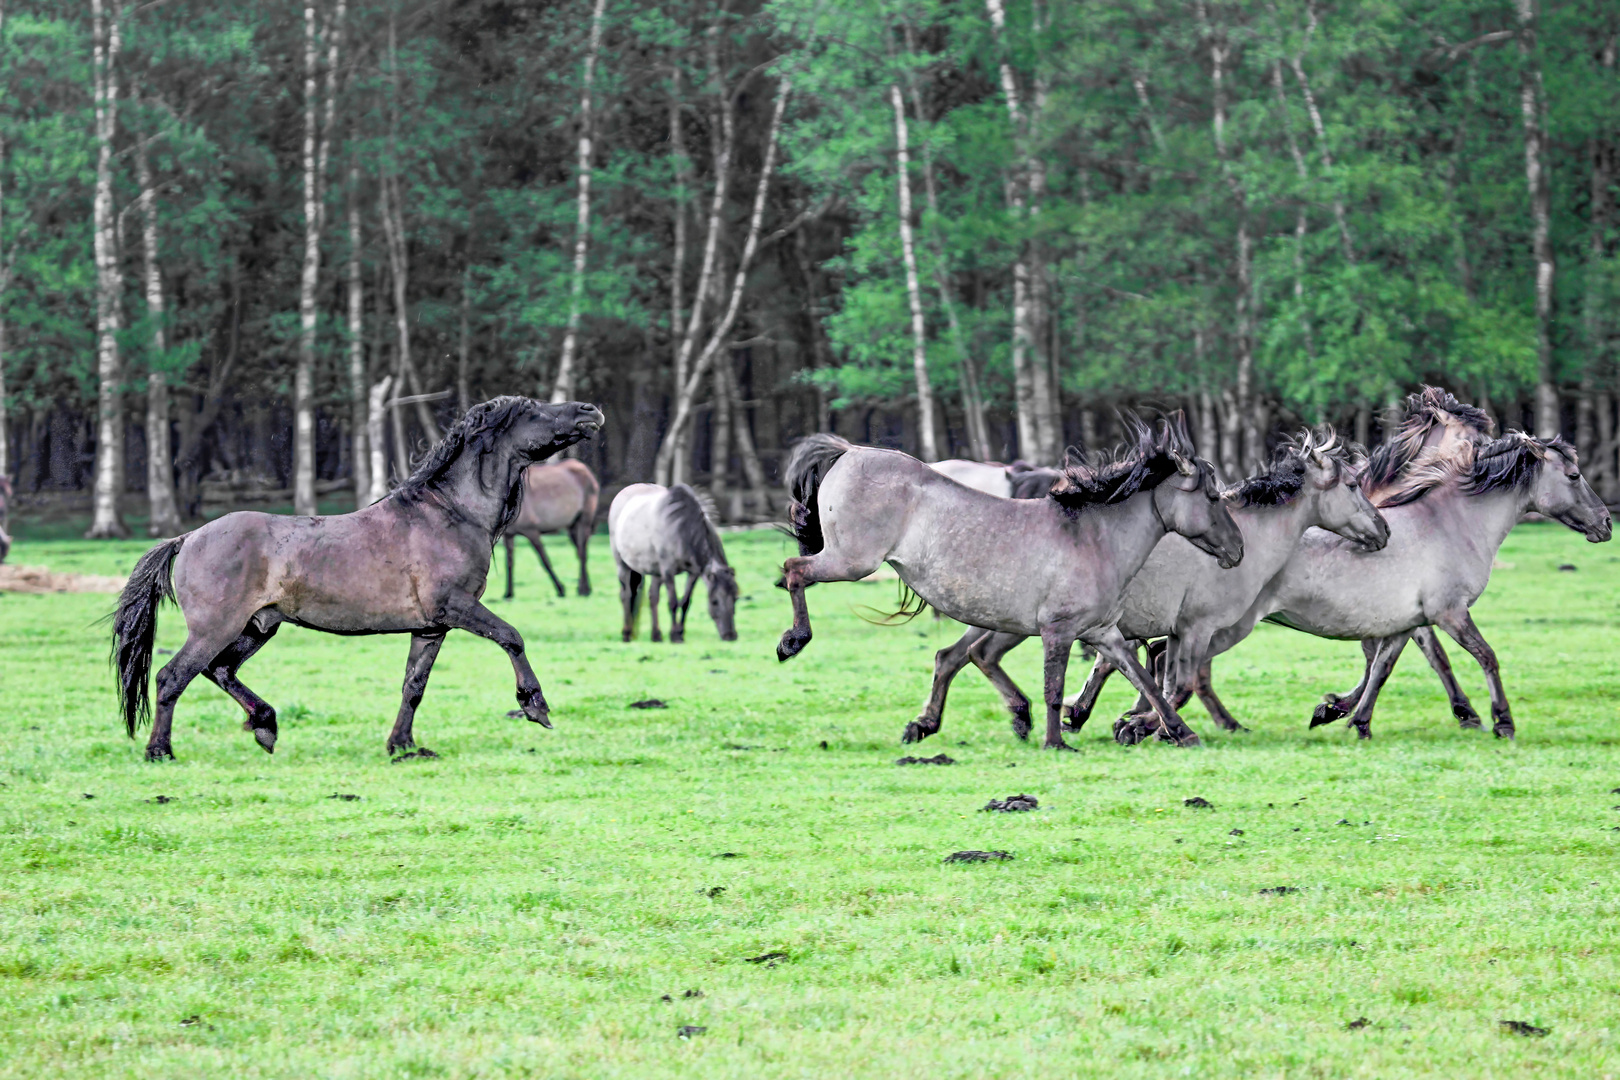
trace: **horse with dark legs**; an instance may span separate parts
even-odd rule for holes
[[[1372,549],[1383,546],[1388,531],[1378,512],[1359,490],[1353,457],[1329,427],[1286,444],[1268,468],[1225,494],[1226,505],[1243,536],[1244,559],[1236,569],[1217,569],[1194,546],[1179,536],[1164,537],[1123,592],[1119,631],[1133,643],[1163,636],[1170,640],[1149,650],[1148,669],[1171,703],[1178,710],[1192,694],[1198,666],[1187,661],[1201,653],[1212,634],[1240,616],[1277,573],[1308,528],[1326,528]],[[1003,669],[999,660],[1024,639],[976,627],[936,656],[935,681],[923,713],[904,730],[903,741],[912,742],[938,732],[951,678],[970,660],[980,668],[1000,692],[1013,718],[1014,733],[1023,738],[1028,729],[1027,700]],[[1105,678],[1118,667],[1109,657],[1099,655],[1075,706],[1065,710],[1071,720],[1065,730],[1081,729]],[[1116,739],[1137,740],[1150,732],[1150,716],[1115,724]],[[1149,707],[1145,698],[1138,702],[1145,715]],[[1235,720],[1220,725],[1237,731]]]
[[[1095,465],[1069,460],[1045,499],[1029,501],[1004,499],[969,489],[900,452],[855,446],[832,435],[812,435],[797,443],[784,470],[792,500],[792,526],[802,554],[785,561],[782,583],[792,598],[794,621],[778,643],[778,657],[785,662],[812,640],[804,589],[818,582],[860,580],[886,561],[921,599],[960,622],[1023,636],[1040,636],[1045,650],[1046,748],[1067,749],[1059,725],[1068,652],[1077,638],[1117,661],[1152,702],[1165,734],[1183,746],[1199,742],[1142,670],[1115,624],[1123,591],[1160,538],[1176,531],[1225,566],[1237,565],[1243,556],[1242,536],[1223,505],[1211,465],[1193,457],[1183,415],[1178,413],[1152,428],[1131,414],[1124,418],[1129,443],[1112,460]]]
[[[722,640],[736,641],[735,608],[738,592],[734,568],[729,565],[708,503],[685,483],[666,488],[655,484],[634,484],[619,492],[609,509],[610,546],[617,566],[624,617],[623,640],[628,643],[633,637],[642,587],[650,581],[651,641],[662,641],[657,612],[661,588],[668,588],[671,643],[683,643],[687,614],[698,579],[706,583],[709,613]],[[689,574],[684,595],[678,593],[676,577],[681,573]]]
[[[551,405],[519,397],[503,397],[475,406],[433,448],[411,477],[381,501],[353,513],[327,517],[282,516],[255,512],[234,512],[151,549],[136,565],[113,616],[114,652],[121,709],[131,738],[140,723],[152,718],[147,760],[170,759],[174,705],[199,673],[230,695],[248,713],[244,726],[266,752],[273,752],[278,732],[275,710],[240,681],[237,670],[286,623],[343,635],[410,633],[411,643],[400,708],[386,746],[390,754],[415,746],[411,726],[436,655],[450,629],[462,629],[501,645],[515,669],[518,702],[527,719],[550,728],[549,711],[518,632],[481,603],[495,544],[517,511],[523,469],[597,432],[604,420],[598,407],[578,402]],[[177,601],[186,620],[188,639],[157,675],[157,708],[153,717],[148,688],[158,609],[163,600]]]
[[[1391,527],[1390,543],[1379,553],[1352,551],[1339,538],[1307,534],[1274,587],[1238,623],[1215,636],[1209,655],[1218,655],[1243,640],[1261,618],[1322,637],[1361,640],[1371,658],[1348,717],[1359,738],[1371,738],[1370,720],[1377,696],[1407,640],[1424,627],[1440,626],[1478,661],[1490,690],[1493,733],[1512,739],[1515,727],[1495,654],[1471,618],[1469,609],[1485,589],[1498,548],[1524,513],[1532,509],[1580,532],[1592,543],[1610,540],[1613,527],[1607,507],[1580,475],[1575,449],[1560,439],[1542,440],[1517,431],[1480,445],[1466,443],[1454,471],[1414,476],[1400,499],[1387,500],[1383,512]],[[1317,711],[1312,727],[1340,718]]]
[[[588,544],[594,528],[600,490],[598,480],[586,465],[574,459],[565,459],[555,463],[531,465],[524,471],[522,498],[517,515],[503,536],[506,555],[506,587],[503,599],[512,599],[514,595],[514,543],[517,536],[528,538],[543,568],[555,587],[559,598],[566,596],[566,590],[549,562],[541,537],[543,533],[566,532],[575,547],[579,562],[578,596],[589,596],[591,591],[587,568]]]

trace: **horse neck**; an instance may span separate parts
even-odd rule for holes
[[[1448,485],[1430,494],[1427,498],[1434,501],[1434,512],[1438,521],[1460,539],[1465,540],[1487,557],[1492,558],[1534,499],[1530,487],[1502,489],[1478,495],[1469,495],[1455,485]]]
[[[447,470],[447,477],[453,482],[440,487],[454,490],[454,508],[465,518],[490,533],[493,543],[501,531],[508,501],[516,497],[514,491],[523,481],[524,472],[529,462],[507,448],[499,447],[484,456],[464,451]]]
[[[1252,506],[1231,511],[1244,537],[1244,554],[1241,563],[1233,570],[1224,572],[1258,573],[1262,578],[1269,578],[1284,566],[1306,530],[1318,524],[1318,505],[1313,494],[1304,494],[1281,506]]]
[[[1168,531],[1153,504],[1154,489],[1144,489],[1118,504],[1090,507],[1081,513],[1092,522],[1092,542],[1112,552],[1114,569],[1122,576],[1121,585],[1135,575]]]

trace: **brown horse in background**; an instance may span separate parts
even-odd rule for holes
[[[521,503],[517,516],[503,535],[507,570],[504,600],[514,597],[514,541],[517,536],[526,537],[533,546],[542,566],[556,588],[559,597],[566,596],[566,590],[551,566],[541,540],[541,534],[566,531],[573,543],[579,559],[578,596],[589,596],[591,591],[587,568],[588,543],[595,524],[600,486],[592,471],[579,460],[565,459],[557,463],[532,465],[524,471]]]

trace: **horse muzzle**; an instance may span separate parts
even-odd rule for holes
[[[605,424],[605,417],[600,409],[592,405],[581,405],[580,410],[580,416],[576,421],[576,429],[587,436],[597,433]]]

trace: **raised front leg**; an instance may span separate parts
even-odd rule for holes
[[[1483,730],[1483,725],[1477,713],[1456,679],[1447,655],[1434,628],[1430,626],[1425,626],[1413,631],[1412,637],[1424,654],[1431,667],[1439,678],[1448,696],[1451,712],[1463,730]]]
[[[478,602],[473,601],[461,610],[452,612],[446,622],[449,627],[462,629],[496,643],[507,652],[515,673],[517,701],[524,714],[530,720],[550,729],[549,708],[544,699],[539,682],[526,658],[523,640],[514,628]]]
[[[551,565],[539,533],[528,534],[528,538],[535,550],[543,568],[555,587],[558,597],[562,598],[566,596],[566,591]]]
[[[509,533],[502,537],[506,556],[506,585],[503,599],[510,600],[515,596],[514,581],[514,537]]]
[[[970,650],[974,644],[992,632],[970,626],[956,642],[936,653],[933,678],[928,699],[918,717],[906,725],[902,735],[902,743],[907,744],[918,742],[938,732],[950,685],[956,674],[970,662]]]
[[[1000,661],[1009,652],[1026,639],[1020,635],[1002,632],[996,632],[982,638],[971,647],[969,657],[997,690],[1010,714],[1013,733],[1021,741],[1027,739],[1032,729],[1030,701],[1001,666]]]
[[[1201,745],[1199,738],[1183,721],[1161,692],[1151,676],[1141,665],[1134,651],[1115,626],[1087,639],[1097,650],[1100,656],[1108,658],[1149,701],[1155,717],[1157,730],[1168,740],[1185,747]],[[1141,722],[1123,718],[1115,724],[1115,740],[1128,745],[1140,741],[1152,731]]]
[[[405,677],[403,682],[401,704],[387,743],[387,751],[389,755],[415,747],[412,730],[414,714],[422,699],[431,670],[444,640],[445,632],[412,634]]]
[[[1494,734],[1499,738],[1515,738],[1515,728],[1496,655],[1473,621],[1469,612],[1465,608],[1459,612],[1447,612],[1437,622],[1480,664],[1490,692]]]
[[[662,574],[654,573],[647,576],[649,593],[650,637],[651,642],[661,642],[662,638],[658,618],[658,610],[663,582]]]
[[[1044,695],[1046,707],[1046,728],[1043,749],[1060,750],[1073,750],[1062,737],[1063,692],[1067,665],[1074,638],[1068,627],[1044,627],[1041,635],[1044,658]]]
[[[623,614],[622,641],[629,642],[633,639],[635,631],[636,611],[643,583],[643,575],[621,562],[618,566],[618,575],[620,583],[620,595]]]
[[[1383,639],[1372,662],[1366,670],[1365,687],[1350,718],[1350,723],[1360,739],[1371,739],[1370,720],[1380,691],[1393,669],[1410,636],[1409,632],[1390,636]],[[1310,726],[1318,726],[1314,716]]]

